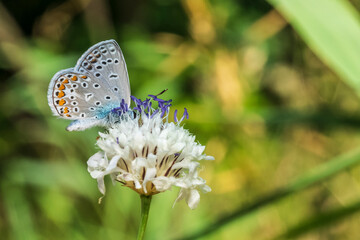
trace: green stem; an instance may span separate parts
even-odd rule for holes
[[[140,195],[141,201],[141,221],[138,232],[137,240],[142,240],[144,239],[145,231],[147,223],[149,212],[151,201],[152,196],[150,196]]]

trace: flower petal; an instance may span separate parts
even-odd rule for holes
[[[197,206],[200,200],[200,195],[198,191],[194,189],[190,189],[192,190],[189,190],[188,194],[186,194],[186,199],[185,199],[188,205],[191,209],[195,209]]]
[[[98,184],[98,188],[100,192],[104,195],[105,195],[105,191],[106,191],[104,182],[104,178],[102,177],[97,179]]]

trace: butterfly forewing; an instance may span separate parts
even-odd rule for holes
[[[91,77],[100,84],[112,92],[113,97],[117,98],[119,104],[123,98],[126,103],[130,104],[130,91],[129,80],[125,61],[123,55],[119,46],[114,40],[109,40],[98,43],[86,51],[78,61],[75,70],[78,72],[86,74]]]

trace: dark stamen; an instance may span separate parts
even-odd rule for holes
[[[128,171],[129,173],[128,167],[124,159],[122,157],[121,159],[125,165],[127,173]]]
[[[146,172],[146,170],[144,166],[143,169],[142,180],[144,180]]]
[[[180,168],[176,170],[173,174],[175,177],[180,171],[181,169],[182,171],[182,168]]]
[[[173,161],[173,162],[166,172],[164,176],[168,176],[169,173],[172,168],[173,164],[174,166],[175,161]]]
[[[146,151],[145,157],[148,157],[149,147],[150,146],[147,146]]]
[[[180,172],[182,169],[183,168],[179,168],[174,175],[175,178],[179,177],[180,173]]]
[[[165,161],[166,165],[168,161],[170,156],[167,156]]]
[[[166,156],[164,156],[161,161],[159,167],[160,169],[162,165],[163,164],[165,157]]]

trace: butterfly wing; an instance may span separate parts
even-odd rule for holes
[[[57,72],[50,83],[48,91],[48,100],[50,107],[55,115],[71,120],[87,118],[97,118],[101,109],[102,109],[108,105],[116,105],[117,101],[116,97],[111,98],[112,92],[103,85],[97,82],[96,79],[86,76],[88,75],[78,73],[72,68],[70,68]],[[97,93],[101,90],[100,94]]]
[[[73,68],[62,70],[55,74],[50,83],[48,93],[48,103],[54,115],[71,120],[76,120],[69,125],[67,130],[82,130],[97,125],[106,125],[106,118],[112,109],[120,106],[121,99],[124,99],[126,103],[130,104],[130,90],[128,76],[124,59],[120,48],[114,40],[108,40],[95,45],[86,51],[78,61],[77,65]]]
[[[127,104],[130,104],[130,87],[128,74],[127,70],[126,63],[121,50],[119,46],[115,40],[109,40],[100,42],[87,50],[78,61],[75,67],[76,72],[85,73],[92,76],[113,92],[113,95],[116,96],[120,103],[123,98]]]

